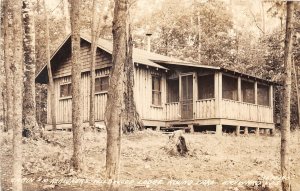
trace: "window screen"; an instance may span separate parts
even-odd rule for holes
[[[242,100],[243,102],[252,103],[254,104],[255,102],[255,95],[254,97],[255,92],[254,87],[254,83],[252,82],[242,80],[241,82]]]
[[[213,74],[211,75],[199,76],[198,79],[198,99],[205,99],[214,98],[214,76]]]
[[[168,88],[167,97],[167,102],[179,102],[179,79],[169,79],[171,80],[167,80],[167,90]]]
[[[265,85],[259,84],[257,86],[257,90],[258,96],[257,94],[258,104],[261,105],[269,106],[269,87]]]
[[[236,100],[236,101],[238,100],[238,96],[237,85],[238,81],[237,78],[230,77],[225,75],[223,75],[222,78],[222,97],[225,99]]]

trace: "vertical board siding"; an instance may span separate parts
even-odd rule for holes
[[[165,104],[166,116],[166,120],[178,120],[182,117],[180,115],[179,102],[174,102],[172,103],[167,103]]]
[[[60,85],[71,82],[71,75],[66,77],[58,78],[54,80],[55,93],[56,107],[56,112],[57,124],[71,123],[72,115],[72,97],[66,98],[60,98]],[[90,76],[88,72],[82,74],[81,82],[82,92],[82,99],[83,109],[82,111],[83,121],[86,122],[89,120],[89,113],[90,105],[89,101],[90,91],[90,80],[89,76]],[[107,98],[107,93],[100,93],[95,95],[95,120],[100,121],[104,120],[104,114]],[[52,124],[51,117],[50,99],[48,95],[47,100],[47,124]],[[96,70],[96,77],[109,75],[110,69],[106,67],[106,69]]]
[[[135,90],[134,94],[136,103],[137,110],[142,119],[151,120],[158,120],[162,121],[165,120],[166,112],[165,108],[166,98],[166,77],[165,73],[161,72],[155,71],[152,69],[141,67],[136,67],[135,70]],[[158,106],[152,106],[152,74],[153,72],[158,73],[161,75],[161,106],[157,107]]]

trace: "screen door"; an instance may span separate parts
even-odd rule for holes
[[[192,119],[193,117],[193,75],[184,75],[186,76],[181,76],[181,118],[184,119]]]

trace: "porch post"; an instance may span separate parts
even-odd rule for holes
[[[273,86],[272,84],[269,88],[269,101],[270,103],[269,104],[272,109],[273,107]]]
[[[217,83],[218,87],[218,94],[217,96],[219,97],[216,97],[216,100],[218,100],[218,110],[216,111],[220,112],[217,114],[220,114],[216,117],[221,118],[222,118],[222,74],[220,71],[218,74],[218,85]]]
[[[182,82],[181,75],[179,75],[179,109],[178,107],[179,111],[180,112],[178,112],[180,116],[180,120],[182,117],[182,111],[181,107],[182,95]]]
[[[238,101],[242,101],[242,97],[241,86],[241,77],[238,77]]]
[[[255,80],[254,87],[254,94],[255,100],[255,104],[258,104],[258,94],[257,87],[257,83]]]
[[[217,111],[216,109],[217,114],[217,118],[221,119],[222,117],[222,72],[218,72],[218,76],[217,74],[216,79],[217,82],[214,84],[217,84],[216,93],[217,91],[216,100],[218,104],[217,107],[218,105]],[[216,134],[218,135],[222,135],[222,124],[217,124],[216,127]]]
[[[215,117],[219,118],[220,116],[219,107],[220,103],[219,96],[219,73],[217,72],[215,72],[214,77],[214,90],[215,106]]]
[[[196,100],[198,100],[198,76],[196,71],[193,75],[193,119],[195,119],[197,114],[195,113],[196,111]]]

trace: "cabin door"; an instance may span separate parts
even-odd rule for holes
[[[187,75],[181,76],[181,101],[180,99],[181,105],[181,119],[192,119],[193,117],[193,74],[191,74]]]

